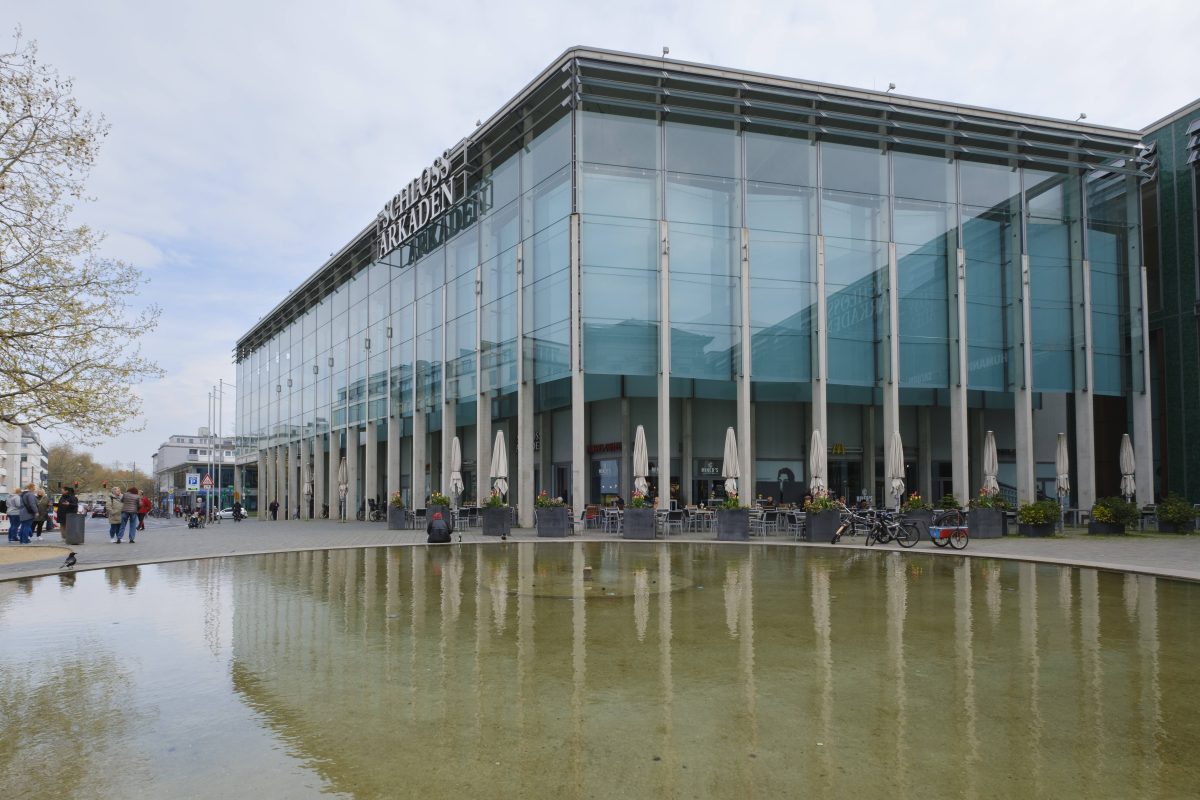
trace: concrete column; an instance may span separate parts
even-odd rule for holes
[[[970,409],[968,413],[968,426],[969,448],[972,455],[969,466],[970,477],[969,492],[965,498],[959,498],[966,502],[975,498],[983,484],[982,477],[982,454],[985,435],[983,409]]]
[[[586,498],[585,396],[582,363],[581,271],[580,250],[580,215],[576,213],[570,216],[570,341],[571,392],[572,479],[571,498],[574,517],[579,518],[584,511]]]
[[[296,518],[296,506],[301,505],[300,488],[298,476],[299,458],[299,442],[291,442],[287,445],[286,453],[287,497],[286,518],[290,520]]]
[[[267,451],[260,449],[258,452],[257,464],[258,468],[258,495],[257,499],[258,511],[258,521],[264,521],[264,513],[269,500],[264,499],[267,492],[268,481],[269,477]]]
[[[451,456],[454,438],[457,434],[457,422],[456,417],[457,401],[444,401],[442,407],[441,454],[440,488],[446,495],[450,497]]]
[[[668,510],[670,495],[670,447],[671,437],[670,414],[670,370],[671,364],[669,298],[669,224],[663,219],[659,224],[660,245],[659,297],[660,301],[658,395],[657,409],[658,421],[657,461],[658,467],[657,486],[658,508]]]
[[[312,438],[311,444],[313,463],[313,516],[319,520],[323,505],[326,501],[327,495],[327,482],[326,478],[327,457],[324,445],[325,435],[318,434]]]
[[[864,487],[850,487],[855,493],[863,488],[867,488],[867,493],[874,496],[877,477],[876,468],[876,454],[879,444],[879,431],[877,430],[875,408],[871,406],[863,406],[862,412],[863,452],[862,470]],[[890,487],[885,487],[882,502],[885,507],[891,500],[888,494]],[[885,441],[885,451],[887,438]]]
[[[491,460],[494,443],[491,421],[491,403],[490,392],[485,391],[479,393],[477,400],[476,437],[477,461],[477,492],[481,502],[490,495],[492,484],[490,476]]]
[[[418,408],[414,408],[413,419],[413,433],[412,460],[413,500],[412,505],[414,509],[424,509],[427,489],[426,470],[426,450],[427,444],[426,413]]]
[[[1094,406],[1093,337],[1091,319],[1091,300],[1090,263],[1084,260],[1081,267],[1081,286],[1074,293],[1081,299],[1072,305],[1076,310],[1076,362],[1075,377],[1074,403],[1075,407],[1075,475],[1073,487],[1076,507],[1089,510],[1096,501],[1095,476]]]
[[[620,472],[620,492],[623,497],[631,497],[633,490],[632,460],[633,448],[633,440],[636,430],[636,423],[631,420],[629,399],[623,396],[620,400],[620,437],[622,449]]]
[[[387,439],[385,473],[387,497],[384,502],[390,502],[391,496],[400,491],[401,481],[400,458],[400,433],[402,420],[398,413],[394,413],[387,420]]]
[[[1030,272],[1028,255],[1022,255],[1020,265],[1020,286],[1017,300],[1018,304],[1020,329],[1017,333],[1019,339],[1017,351],[1018,359],[1018,371],[1014,397],[1014,414],[1018,503],[1032,503],[1036,498],[1033,437],[1032,392],[1031,312],[1030,303]]]
[[[693,494],[694,474],[694,450],[693,417],[694,410],[692,398],[683,398],[681,404],[682,445],[681,450],[681,501],[685,503],[695,503],[695,498]]]
[[[751,376],[752,372],[749,297],[749,285],[748,228],[742,228],[740,232],[740,334],[741,364],[738,372],[736,392],[737,427],[740,467],[739,491],[744,503],[753,503],[755,484],[753,466],[753,447],[754,443],[751,419]]]
[[[1140,356],[1133,359],[1133,367],[1140,378],[1140,387],[1133,390],[1132,416],[1133,429],[1131,438],[1134,445],[1136,470],[1135,475],[1137,504],[1142,507],[1154,502],[1154,487],[1152,415],[1149,351],[1149,326],[1145,303],[1147,295],[1147,275],[1145,267],[1130,267],[1140,284],[1138,294],[1139,304],[1131,315],[1131,335],[1134,352]]]
[[[378,422],[369,420],[366,425],[365,457],[364,462],[365,472],[364,491],[361,506],[365,512],[369,510],[370,505],[368,501],[372,498],[376,498],[379,490],[378,461]]]
[[[338,519],[340,496],[339,492],[338,475],[341,459],[340,432],[333,428],[328,436],[328,476],[326,501],[329,507],[329,513],[330,519]]]
[[[917,408],[918,418],[918,480],[919,490],[927,502],[936,502],[940,496],[935,497],[932,480],[932,439],[930,425],[930,409],[926,405]]]
[[[817,300],[813,334],[812,375],[811,429],[821,431],[823,444],[828,449],[830,443],[827,419],[827,384],[828,330],[825,279],[825,247],[823,234],[816,237],[817,256],[816,261],[816,286]]]
[[[967,398],[969,379],[965,271],[965,251],[959,247],[956,252],[954,276],[951,284],[954,303],[951,309],[952,331],[950,398],[950,436],[952,475],[952,490],[959,503],[966,504],[971,500],[980,483],[970,478],[969,457],[971,446],[968,430],[968,407]]]
[[[352,521],[356,520],[358,511],[363,508],[362,495],[362,490],[359,484],[361,452],[361,428],[355,423],[347,427],[346,457],[347,461],[348,487],[346,503],[346,514],[347,520]]]
[[[299,448],[299,495],[301,511],[300,518],[306,520],[310,519],[308,496],[305,493],[305,472],[308,468],[310,456],[310,441],[306,436],[298,442]]]
[[[534,389],[531,377],[532,365],[527,363],[524,343],[525,317],[524,295],[525,281],[523,243],[518,242],[516,255],[517,287],[517,326],[518,334],[517,367],[518,382],[517,389],[517,484],[518,524],[522,527],[533,527],[534,494],[533,471]]]
[[[899,313],[898,268],[895,241],[888,243],[888,277],[886,293],[888,320],[888,331],[884,339],[885,352],[884,356],[885,370],[883,390],[883,429],[881,433],[884,446],[884,496],[885,505],[895,504],[889,480],[888,465],[892,458],[891,449],[895,432],[899,430]]]

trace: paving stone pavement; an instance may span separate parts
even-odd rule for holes
[[[188,529],[183,521],[147,519],[147,529],[138,535],[136,544],[111,544],[107,536],[108,526],[103,519],[88,520],[84,545],[71,547],[78,556],[76,571],[126,565],[297,550],[424,544],[425,532],[412,530],[388,531],[384,523],[351,522],[343,523],[325,520],[264,522],[253,519],[237,523],[228,520],[202,529]],[[964,551],[941,550],[924,541],[907,553],[932,553],[941,557],[995,557],[1129,571],[1200,581],[1200,535],[1134,534],[1124,537],[1090,536],[1080,531],[1069,531],[1067,536],[1039,539],[1012,536],[1001,539],[973,539]],[[64,545],[58,532],[43,537],[46,559],[0,566],[0,581],[57,573],[64,557]],[[828,548],[828,543],[796,543],[787,534],[754,541],[771,545]],[[498,543],[495,537],[483,537],[477,528],[462,532],[462,542]],[[693,533],[671,537],[671,541],[713,541],[712,533]],[[511,540],[537,540],[535,529],[514,530]],[[614,535],[590,530],[578,538],[586,540],[613,540]],[[838,547],[864,547],[855,541]],[[4,543],[3,547],[39,547]],[[736,543],[721,543],[726,546],[744,546]]]

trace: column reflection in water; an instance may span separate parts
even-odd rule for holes
[[[897,744],[892,750],[896,757],[895,772],[898,782],[896,788],[900,797],[908,797],[911,793],[911,778],[907,770],[908,759],[904,752],[910,745],[907,735],[907,714],[906,663],[904,649],[904,629],[907,610],[907,583],[906,576],[907,558],[898,552],[888,554],[886,565],[887,603],[887,635],[888,651],[891,657],[891,669],[896,707],[896,732],[893,741]]]
[[[1125,573],[1123,580],[1123,598],[1126,614],[1132,623],[1136,618],[1139,584],[1138,586],[1137,576],[1131,573]]]
[[[634,600],[633,609],[637,641],[644,642],[649,619],[649,574],[645,568],[634,569]]]
[[[1089,778],[1091,792],[1094,796],[1101,788],[1098,781],[1105,764],[1104,743],[1105,739],[1103,669],[1100,651],[1100,602],[1098,573],[1091,569],[1081,569],[1079,578],[1080,588],[1080,641],[1082,660],[1081,669],[1087,689],[1086,695],[1087,699],[1084,720],[1094,745],[1084,772]]]
[[[1040,710],[1040,653],[1038,643],[1037,568],[1035,564],[1024,563],[1020,565],[1018,585],[1020,613],[1020,646],[1028,674],[1027,684],[1029,696],[1028,742],[1030,775],[1035,790],[1040,792],[1042,783],[1042,743],[1043,723]]]
[[[992,562],[986,562],[985,575],[985,595],[991,624],[995,626],[1000,622],[1001,604],[1000,566]]]
[[[726,565],[724,594],[726,622],[730,637],[738,640],[738,665],[743,692],[744,719],[746,724],[742,737],[751,753],[755,752],[758,742],[756,693],[754,673],[753,591],[754,557],[755,549],[751,548],[743,558]],[[739,785],[745,790],[753,790],[754,776],[749,763],[739,761]]]
[[[526,699],[534,694],[534,688],[530,683],[531,667],[535,656],[533,594],[535,569],[533,544],[522,544],[517,546],[518,565],[517,618],[517,662],[516,721],[523,748],[527,747],[530,735],[535,732],[526,729]]]
[[[971,560],[963,559],[956,567],[954,573],[955,613],[956,671],[962,681],[961,692],[963,720],[965,732],[964,738],[967,746],[967,757],[963,766],[967,783],[967,797],[975,797],[978,793],[976,779],[978,766],[980,762],[980,745],[977,726],[978,712],[976,701],[976,682],[974,652],[974,632],[973,625]]]
[[[672,665],[672,594],[671,547],[665,543],[659,546],[658,556],[659,614],[660,683],[662,695],[661,704],[662,716],[662,743],[660,748],[664,764],[664,778],[660,788],[659,796],[673,796],[676,790],[676,773],[678,760],[675,752],[673,729],[673,705],[674,695]]]
[[[1073,597],[1072,576],[1074,572],[1074,568],[1068,567],[1063,567],[1059,569],[1059,604],[1063,619],[1065,624],[1069,626],[1073,618]]]
[[[395,660],[393,649],[393,632],[400,623],[401,606],[400,593],[400,560],[401,552],[400,548],[388,548],[385,552],[386,564],[385,613],[384,631],[385,677],[390,687],[394,677],[393,667]]]
[[[416,720],[416,706],[418,689],[417,682],[417,652],[423,628],[423,621],[425,610],[426,577],[426,566],[428,551],[426,547],[419,546],[411,548],[411,573],[412,579],[411,602],[409,683],[409,720]]]
[[[583,542],[575,542],[572,548],[571,586],[572,608],[572,656],[571,741],[570,758],[574,796],[579,797],[586,796],[584,771],[587,754],[584,729],[584,712],[586,688],[586,638],[587,630],[584,570],[586,562]]]
[[[444,721],[452,709],[449,700],[448,683],[457,661],[454,646],[457,640],[454,634],[461,609],[463,565],[460,546],[453,546],[437,548],[432,555],[437,565],[434,572],[440,579],[440,610],[438,692],[440,715]]]
[[[828,568],[824,564],[813,562],[810,567],[810,590],[815,638],[816,672],[820,692],[819,721],[820,728],[816,742],[819,755],[820,772],[824,779],[824,796],[831,796],[833,788],[832,749],[834,739],[833,732],[833,662],[831,634],[830,577]]]
[[[1163,726],[1159,677],[1159,661],[1160,649],[1158,625],[1158,580],[1152,576],[1140,575],[1136,577],[1138,582],[1138,608],[1137,619],[1141,688],[1139,707],[1142,725],[1141,737],[1144,744],[1143,756],[1140,760],[1142,771],[1140,784],[1143,789],[1154,787],[1157,791],[1162,762],[1160,744],[1166,736]]]

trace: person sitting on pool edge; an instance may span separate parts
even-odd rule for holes
[[[452,527],[451,522],[443,518],[442,512],[435,512],[432,516],[427,525],[427,543],[451,543],[451,538]]]

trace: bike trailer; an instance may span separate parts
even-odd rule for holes
[[[947,526],[945,527],[931,526],[928,528],[930,540],[950,539],[954,533],[960,531],[969,537],[968,526]]]

